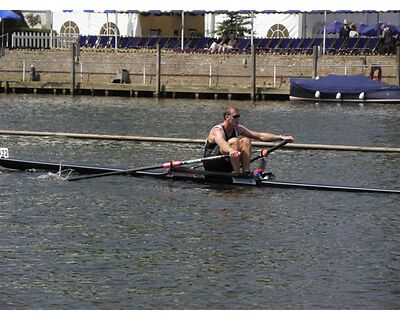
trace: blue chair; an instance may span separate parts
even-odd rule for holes
[[[98,38],[98,36],[88,36],[87,40],[86,45],[88,48],[95,48]]]
[[[303,39],[301,38],[294,38],[296,39],[292,39],[292,41],[290,45],[290,53],[296,53],[296,50],[298,50],[298,48]]]
[[[152,37],[154,38],[150,38],[146,45],[147,48],[151,48],[152,49],[156,48],[156,47],[159,42],[161,38],[159,37]]]
[[[151,39],[150,37],[141,37],[137,44],[137,48],[146,48],[148,43]]]
[[[358,42],[356,44],[353,48],[351,52],[352,53],[359,54],[363,53],[369,40],[368,38],[359,38]]]
[[[86,45],[87,40],[87,36],[82,36],[82,34],[79,38],[79,43],[80,47],[85,47]]]
[[[180,43],[178,38],[170,38],[170,39],[167,43],[164,48],[167,49],[172,50],[176,50],[178,47]]]
[[[200,52],[204,52],[206,48],[207,48],[211,38],[207,37],[203,37],[198,40],[197,45],[195,48],[195,51]]]
[[[344,53],[348,54],[353,53],[353,51],[357,44],[359,40],[359,38],[349,38],[345,44],[344,48],[342,48],[341,52]]]
[[[237,46],[234,50],[240,53],[246,52],[250,45],[251,40],[249,39],[242,38],[240,39],[239,40]]]
[[[378,52],[378,48],[381,42],[381,38],[373,37],[375,38],[370,38],[370,39],[366,46],[364,50],[365,53],[370,54],[374,54]]]
[[[295,51],[297,53],[308,53],[311,48],[312,50],[312,46],[314,39],[312,38],[304,38],[300,43]]]
[[[273,52],[277,46],[280,41],[280,39],[278,38],[272,38],[269,42],[266,49],[267,52]]]
[[[269,45],[269,43],[274,39],[268,38],[263,38],[262,40],[261,38],[257,45],[258,50],[263,51],[268,51]]]
[[[97,48],[106,48],[109,41],[109,36],[100,36],[97,42],[96,47]]]
[[[328,47],[326,48],[327,52],[335,54],[338,54],[342,48],[343,48],[345,44],[347,39],[345,38],[337,38],[332,44],[328,49]]]
[[[158,43],[161,49],[164,49],[165,45],[167,44],[170,39],[169,37],[161,37]]]
[[[138,47],[138,45],[139,41],[143,38],[139,37],[130,37],[130,40],[127,46],[128,49],[137,49]]]
[[[130,37],[121,37],[119,42],[118,43],[118,48],[125,49],[127,49],[128,45],[129,45]]]
[[[292,39],[288,38],[282,38],[277,45],[273,51],[275,52],[282,53],[288,53],[289,49]]]

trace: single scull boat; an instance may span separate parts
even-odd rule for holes
[[[101,174],[112,175],[112,173],[123,175],[140,176],[148,176],[166,179],[192,181],[200,183],[213,183],[262,187],[296,188],[320,190],[360,192],[391,193],[395,193],[400,194],[400,190],[347,186],[323,184],[311,183],[304,183],[274,180],[270,180],[268,175],[262,179],[246,174],[237,174],[208,171],[184,167],[175,167],[163,169],[139,170],[133,170],[121,168],[117,168],[83,165],[67,164],[51,162],[31,161],[6,158],[0,158],[0,166],[8,169],[21,170],[28,170],[32,169],[53,172],[62,172],[69,171],[80,174],[90,174],[97,175]]]

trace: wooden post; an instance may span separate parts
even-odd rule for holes
[[[73,96],[75,93],[75,58],[76,52],[75,43],[72,43],[71,48],[71,56],[72,60],[71,63],[71,81],[70,94]]]
[[[397,79],[397,85],[400,86],[400,46],[396,46],[396,50],[397,66],[397,71],[396,75]]]
[[[317,70],[318,62],[318,48],[317,46],[313,46],[313,65],[312,78],[314,79],[316,78],[318,74]]]
[[[161,87],[161,49],[159,44],[157,44],[157,48],[156,67],[156,90],[155,95],[157,98],[160,97]]]
[[[251,98],[254,102],[256,99],[256,52],[254,44],[252,45],[251,46],[251,55],[252,65],[251,72],[252,70],[251,79],[251,84],[252,90],[251,94]]]

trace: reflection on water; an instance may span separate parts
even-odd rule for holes
[[[1,198],[0,224],[2,263],[0,306],[4,309],[337,309],[399,309],[399,199],[397,195],[365,194],[207,185],[186,182],[122,176],[69,182],[44,172],[17,172],[2,170],[0,174]],[[220,121],[220,110],[230,102],[220,101],[160,100],[79,97],[15,96],[2,97],[1,129],[85,132],[201,138],[211,125]],[[400,114],[396,106],[339,105],[278,102],[265,102],[252,106],[245,102],[231,102],[242,109],[243,121],[255,128],[294,134],[298,142],[397,146],[399,139],[398,125]],[[30,137],[1,136],[1,147],[8,147],[12,157],[28,159],[97,164],[124,167],[156,164],[173,159],[185,160],[201,156],[201,146],[113,141],[100,141]],[[279,179],[394,188],[400,188],[399,155],[349,152],[296,151],[280,150],[271,155],[268,164]]]

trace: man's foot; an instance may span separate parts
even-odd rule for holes
[[[256,169],[253,173],[254,178],[261,180],[271,180],[275,178],[275,177],[272,172],[268,172],[262,169]]]

